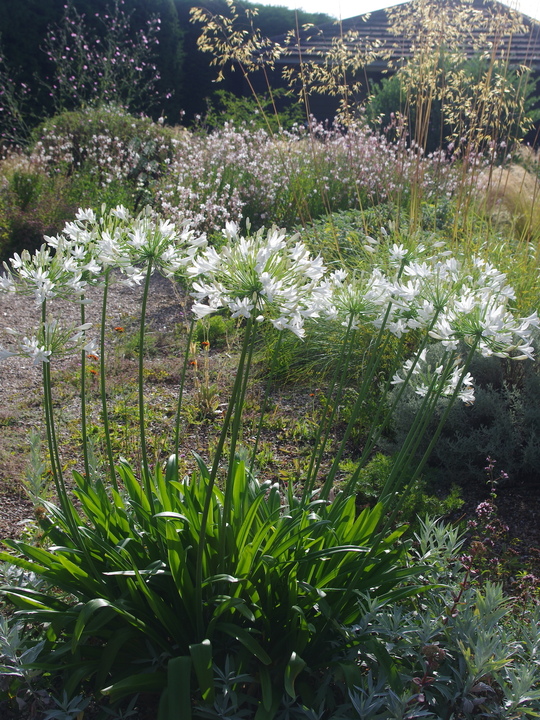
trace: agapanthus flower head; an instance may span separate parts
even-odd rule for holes
[[[428,356],[428,349],[424,348],[419,354],[409,359],[404,363],[401,373],[394,374],[391,384],[397,386],[407,383],[417,395],[423,397],[432,392],[443,397],[450,397],[455,396],[468,405],[474,403],[474,392],[473,379],[470,373],[465,372],[458,359],[451,355],[447,358],[443,357],[439,360],[433,361]]]
[[[62,326],[58,320],[54,319],[43,323],[35,335],[28,336],[12,328],[5,328],[5,332],[13,338],[14,344],[13,350],[0,350],[0,359],[12,356],[19,356],[29,358],[35,366],[50,362],[51,357],[62,357],[71,355],[83,349],[87,352],[95,352],[94,341],[88,338],[87,331],[93,326],[89,323],[76,326]]]
[[[223,308],[228,308],[233,317],[252,317],[260,321],[267,319],[278,329],[289,329],[299,336],[303,334],[304,318],[316,316],[319,310],[315,291],[324,276],[326,269],[320,257],[312,257],[297,235],[287,236],[286,232],[275,227],[260,230],[252,236],[243,237],[234,223],[228,223],[224,232],[228,243],[218,252],[212,247],[204,248],[194,256],[186,268],[187,275],[193,279],[192,296],[197,300],[192,309],[200,317]]]
[[[72,273],[78,272],[81,280],[86,283],[100,280],[104,269],[117,268],[125,275],[125,282],[129,285],[139,284],[144,276],[143,267],[152,261],[152,269],[157,268],[165,275],[170,276],[179,271],[206,241],[205,236],[196,235],[185,220],[176,225],[169,220],[159,218],[150,208],[146,208],[134,217],[126,207],[118,206],[108,212],[103,205],[100,216],[90,209],[81,209],[77,212],[75,220],[66,224],[61,235],[46,238],[48,245],[62,254]]]
[[[379,269],[375,268],[370,274],[364,273],[355,273],[350,276],[334,273],[327,282],[323,293],[326,297],[325,313],[328,317],[340,320],[342,325],[356,328],[362,323],[377,323],[392,297],[393,286]]]
[[[124,263],[124,269],[129,265],[134,267],[146,266],[149,262],[164,275],[170,277],[182,270],[184,266],[190,262],[199,248],[206,246],[206,237],[191,230],[188,222],[184,220],[177,225],[158,217],[151,208],[147,207],[135,217],[131,218],[125,209],[116,209],[115,216],[126,223],[126,232],[119,238],[118,246],[130,263]],[[133,277],[134,273],[130,271],[126,271],[129,276]]]
[[[449,307],[444,315],[439,318],[430,334],[436,339],[441,340],[447,347],[454,346],[460,341],[468,345],[475,346],[484,357],[494,356],[505,358],[523,359],[535,357],[531,339],[533,329],[536,325],[536,319],[532,317],[523,319],[515,318],[508,307],[506,298],[495,295],[490,296],[486,294],[483,298],[478,296],[474,298],[468,297],[466,303],[459,301],[453,306]]]
[[[31,255],[26,249],[20,255],[16,254],[4,266],[7,274],[3,279],[0,289],[27,295],[33,295],[37,304],[41,305],[46,301],[59,297],[71,297],[75,294],[79,299],[84,291],[86,283],[77,265],[62,242],[55,250],[45,245]]]

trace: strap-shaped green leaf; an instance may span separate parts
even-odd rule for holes
[[[206,639],[199,643],[189,645],[190,653],[202,696],[205,702],[213,703],[214,699],[213,657],[212,646],[210,640]]]
[[[294,688],[294,684],[296,679],[300,673],[306,666],[305,662],[297,653],[293,651],[285,669],[284,682],[285,689],[288,695],[293,699],[297,696]]]
[[[125,460],[119,463],[118,470],[131,501],[136,501],[140,507],[149,512],[150,510],[150,505],[141,484],[135,476],[131,467]]]
[[[272,659],[255,639],[252,634],[244,628],[235,625],[231,623],[219,623],[215,629],[221,631],[237,640],[262,663],[269,666],[272,663]]]
[[[182,656],[170,659],[167,665],[167,712],[165,720],[191,720],[192,715],[191,706],[191,669],[192,661],[190,656]]]
[[[0,593],[5,594],[13,603],[19,607],[53,610],[59,612],[66,612],[70,608],[69,604],[64,602],[60,599],[46,593],[34,590],[31,588],[2,586],[0,589]]]
[[[210,478],[210,472],[207,466],[201,456],[194,451],[192,451],[192,454],[195,459],[200,472],[203,479],[207,482]]]
[[[272,708],[274,699],[273,696],[274,693],[271,675],[267,666],[261,666],[259,673],[259,678],[261,687],[262,703],[265,710],[269,712]]]
[[[214,611],[213,615],[207,627],[207,635],[212,636],[219,619],[224,613],[231,611],[237,611],[250,622],[255,622],[256,620],[255,616],[244,599],[237,597],[225,597],[217,606]]]
[[[71,645],[73,653],[89,620],[99,609],[108,608],[114,613],[116,612],[111,607],[110,602],[103,598],[94,598],[85,604],[79,613],[72,636]]]
[[[245,465],[244,461],[235,462],[235,465],[232,477],[232,508],[236,517],[243,518],[245,513],[246,505],[249,499],[247,489],[247,477]]]
[[[102,694],[110,696],[112,700],[117,700],[127,696],[134,695],[147,692],[152,693],[161,691],[165,686],[167,678],[164,672],[154,672],[152,673],[141,673],[132,675],[122,679],[102,689]]]
[[[184,522],[189,522],[188,518],[184,515],[180,513],[172,511],[164,511],[154,515],[153,517],[158,518],[173,519],[178,520]]]

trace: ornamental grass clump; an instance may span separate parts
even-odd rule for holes
[[[260,720],[275,718],[288,705],[314,709],[320,705],[320,678],[327,673],[341,681],[327,684],[322,701],[332,707],[355,689],[356,677],[342,672],[339,655],[386,657],[383,643],[343,629],[362,622],[367,597],[387,605],[420,592],[423,566],[409,563],[405,529],[393,526],[407,487],[417,478],[446,419],[443,415],[420,462],[415,455],[440,398],[445,396],[448,410],[457,399],[473,402],[469,365],[475,353],[530,357],[529,334],[538,323],[535,315],[516,320],[510,310],[511,291],[504,275],[479,260],[469,262],[442,249],[392,243],[380,268],[354,274],[335,266],[329,271],[321,257],[313,257],[299,237],[274,227],[243,235],[235,223],[227,223],[219,251],[185,224],[176,226],[147,210],[134,217],[123,207],[107,212],[80,211],[60,236],[53,238],[33,257],[24,252],[7,265],[1,291],[34,294],[41,317],[36,343],[22,342],[13,352],[25,353],[42,366],[49,460],[57,497],[55,502],[43,501],[39,515],[44,539],[38,546],[24,540],[5,541],[12,551],[0,553],[0,558],[44,579],[45,587],[5,585],[0,591],[16,607],[17,617],[46,630],[35,666],[46,669],[72,697],[83,690],[116,702],[141,692],[156,695],[156,716],[163,720],[212,713],[218,684],[214,676],[233,666],[239,678],[235,687],[241,711]],[[81,325],[68,341],[86,346],[94,339],[100,360],[103,434],[110,435],[106,376],[107,350],[104,339],[108,286],[116,277],[130,285],[142,283],[138,386],[140,468],[114,457],[108,440],[105,472],[96,471],[85,424],[85,384],[82,372],[81,405],[84,470],[74,472],[72,484],[65,481],[60,444],[55,431],[54,389],[50,369],[61,349],[44,329],[63,327],[54,314],[56,297],[70,296],[81,308]],[[283,484],[258,481],[254,469],[268,392],[262,402],[259,427],[249,453],[240,453],[244,412],[257,336],[265,323],[277,337],[269,374],[271,380],[284,334],[305,337],[311,324],[327,316],[338,320],[343,326],[342,359],[329,382],[326,406],[314,439],[308,472]],[[171,453],[167,463],[151,465],[148,454],[144,386],[144,340],[150,275],[156,270],[175,279],[193,296],[193,319],[181,368],[176,421],[171,429]],[[238,318],[243,330],[231,393],[220,420],[220,436],[206,459],[193,452],[197,467],[190,477],[180,473],[181,409],[195,319],[218,313]],[[339,493],[335,479],[348,440],[375,378],[383,387],[383,399],[412,385],[423,401],[374,507],[356,508],[356,473]],[[322,461],[348,375],[347,367],[358,330],[367,325],[374,330],[350,419],[328,472],[322,472]],[[84,320],[85,289],[91,282],[103,284],[102,325],[95,338]],[[381,367],[389,342],[404,343],[413,334],[417,350],[401,370],[396,361],[381,381]],[[367,461],[396,399],[382,400],[367,433],[359,468]],[[443,357],[435,368],[426,361],[425,349],[435,341],[443,346]]]
[[[325,213],[308,215],[306,210],[316,205],[310,193],[317,196],[326,213],[350,207],[362,208],[389,199],[397,204],[396,218],[399,225],[401,205],[407,209],[410,227],[420,228],[426,203],[436,205],[451,194],[455,203],[453,238],[459,239],[479,209],[477,182],[482,169],[495,167],[532,128],[538,117],[532,80],[533,54],[529,46],[518,65],[509,46],[522,42],[525,49],[534,35],[534,21],[502,4],[479,4],[469,0],[457,0],[447,4],[432,0],[412,0],[390,8],[376,22],[379,28],[374,39],[349,20],[332,30],[329,26],[299,25],[277,40],[265,37],[256,25],[257,10],[237,8],[233,0],[227,0],[223,13],[201,8],[191,9],[191,19],[201,27],[198,48],[212,56],[211,63],[218,68],[217,82],[224,79],[226,70],[239,71],[253,95],[260,115],[264,116],[264,107],[256,92],[261,85],[272,96],[269,78],[278,76],[306,109],[306,156],[318,157],[324,136],[318,123],[312,123],[311,110],[323,96],[335,110],[334,132],[346,129],[344,146],[350,142],[350,153],[337,161],[349,167],[338,175],[354,178],[355,170],[365,157],[370,171],[368,179],[359,177],[356,187],[348,183],[350,194],[336,207],[334,177],[325,164],[320,165],[316,185],[298,187],[303,208],[302,223]],[[390,74],[379,87],[373,82],[373,68],[379,66]],[[375,145],[378,162],[373,163],[369,153]],[[359,135],[361,148],[355,149],[354,135]],[[368,14],[361,18],[370,23]]]

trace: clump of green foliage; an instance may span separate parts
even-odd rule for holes
[[[470,406],[454,407],[448,417],[448,421],[433,451],[429,465],[438,470],[441,478],[451,477],[463,483],[476,480],[487,456],[496,457],[514,483],[535,485],[537,481],[537,469],[540,462],[540,414],[537,401],[540,391],[540,378],[536,362],[527,360],[518,365],[510,366],[502,358],[478,358],[474,362],[472,368],[476,382],[474,403]],[[388,448],[398,447],[421,404],[419,398],[412,393],[405,393],[394,411],[392,426],[392,443],[386,444]],[[441,403],[437,415],[442,414],[445,406]]]
[[[254,97],[239,97],[231,92],[223,89],[217,90],[212,97],[208,99],[208,109],[201,121],[206,128],[211,129],[222,126],[227,123],[235,125],[248,124],[253,130],[262,129],[275,133],[285,130],[289,130],[294,125],[303,122],[305,117],[304,109],[295,97],[284,88],[278,88],[267,95]]]
[[[440,488],[437,483],[425,476],[418,480],[408,493],[400,510],[398,521],[414,525],[418,522],[418,518],[426,516],[434,517],[450,515],[463,505],[460,488],[457,484],[452,484],[450,488]],[[385,483],[392,470],[394,459],[379,452],[359,471],[356,488],[358,502],[362,505],[376,502]],[[344,475],[344,483],[358,469],[354,460],[347,460],[341,463],[341,469]]]

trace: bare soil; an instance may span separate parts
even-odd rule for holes
[[[41,368],[33,366],[30,360],[19,357],[10,357],[0,362],[0,539],[20,536],[33,518],[33,509],[23,483],[29,462],[29,437],[32,429],[44,436],[43,413],[41,401]],[[182,358],[178,339],[179,331],[186,336],[186,299],[179,294],[178,287],[157,274],[151,281],[146,317],[147,338],[156,343],[153,355],[145,360],[146,376],[145,398],[150,408],[150,443],[165,430],[172,436]],[[309,441],[315,426],[310,413],[316,401],[308,378],[303,388],[282,388],[276,391],[272,400],[279,405],[279,416],[264,433],[260,446],[267,453],[266,474],[274,480],[283,479],[284,473],[294,471],[297,456],[308,451]],[[132,413],[137,374],[137,353],[127,353],[129,339],[136,336],[140,317],[142,288],[129,288],[116,281],[108,291],[106,330],[113,362],[111,384],[119,391],[129,393]],[[55,402],[61,440],[61,456],[67,468],[80,468],[81,455],[73,428],[80,414],[79,385],[80,357],[53,360],[52,366]],[[0,345],[9,351],[15,349],[12,336],[3,332],[6,325],[30,336],[34,331],[40,310],[31,297],[0,294]],[[196,415],[184,424],[182,454],[188,471],[195,465],[190,452],[194,450],[204,457],[219,431],[219,424]],[[234,347],[210,350],[211,382],[217,385],[217,417],[226,405],[227,391],[234,379]],[[247,446],[254,441],[257,415],[263,392],[261,384],[255,382],[248,395],[244,433]],[[66,324],[80,324],[80,307],[74,303],[56,301],[50,310]],[[100,324],[102,290],[92,289],[87,293],[92,302],[86,305],[86,321],[94,323],[96,331]],[[188,405],[197,394],[197,377],[203,384],[205,369],[198,345],[198,368],[193,368],[184,393]],[[96,421],[99,424],[98,381],[95,377],[88,394]],[[153,451],[160,457],[167,457],[171,447],[159,447],[159,436]],[[125,451],[136,450],[136,439],[127,437]],[[120,407],[120,400],[115,409],[117,415],[130,412],[129,407]],[[113,429],[117,432],[124,421],[121,417]]]

